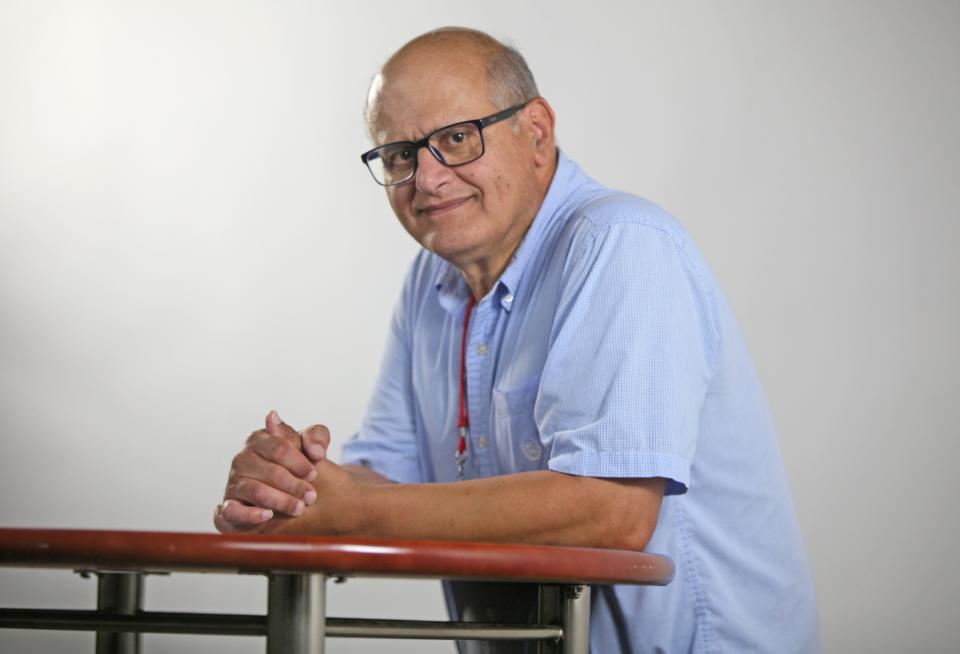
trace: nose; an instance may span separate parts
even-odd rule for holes
[[[430,194],[434,194],[450,181],[453,174],[451,169],[440,162],[427,147],[422,147],[417,154],[417,169],[415,173],[415,184],[418,191]]]

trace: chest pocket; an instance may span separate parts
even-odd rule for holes
[[[546,468],[547,453],[541,442],[539,433],[534,417],[534,406],[539,387],[539,376],[510,390],[495,390],[493,394],[495,438],[497,455],[503,473],[520,472]]]

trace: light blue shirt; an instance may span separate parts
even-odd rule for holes
[[[544,468],[572,475],[625,478],[663,477],[668,480],[657,526],[646,550],[670,556],[676,566],[675,580],[667,587],[614,586],[594,588],[590,646],[595,653],[642,652],[816,652],[819,648],[814,592],[765,400],[732,314],[705,261],[682,227],[667,212],[648,201],[600,186],[561,153],[555,176],[537,216],[497,284],[475,307],[468,334],[467,383],[471,427],[466,477],[486,477]],[[343,448],[343,462],[363,463],[396,482],[455,481],[460,333],[469,290],[456,268],[424,250],[415,259],[392,320],[381,372],[361,430]]]

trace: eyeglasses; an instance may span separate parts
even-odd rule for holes
[[[402,183],[412,178],[416,173],[419,150],[425,147],[443,165],[449,167],[461,166],[479,159],[485,152],[484,140],[482,134],[483,128],[504,120],[525,107],[529,100],[483,118],[455,123],[438,129],[418,141],[401,141],[390,143],[377,147],[362,154],[361,158],[376,182],[383,186],[390,186]]]

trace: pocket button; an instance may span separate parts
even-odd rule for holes
[[[527,440],[522,443],[521,448],[524,455],[529,461],[539,461],[542,451],[542,447],[539,442],[532,440]]]

